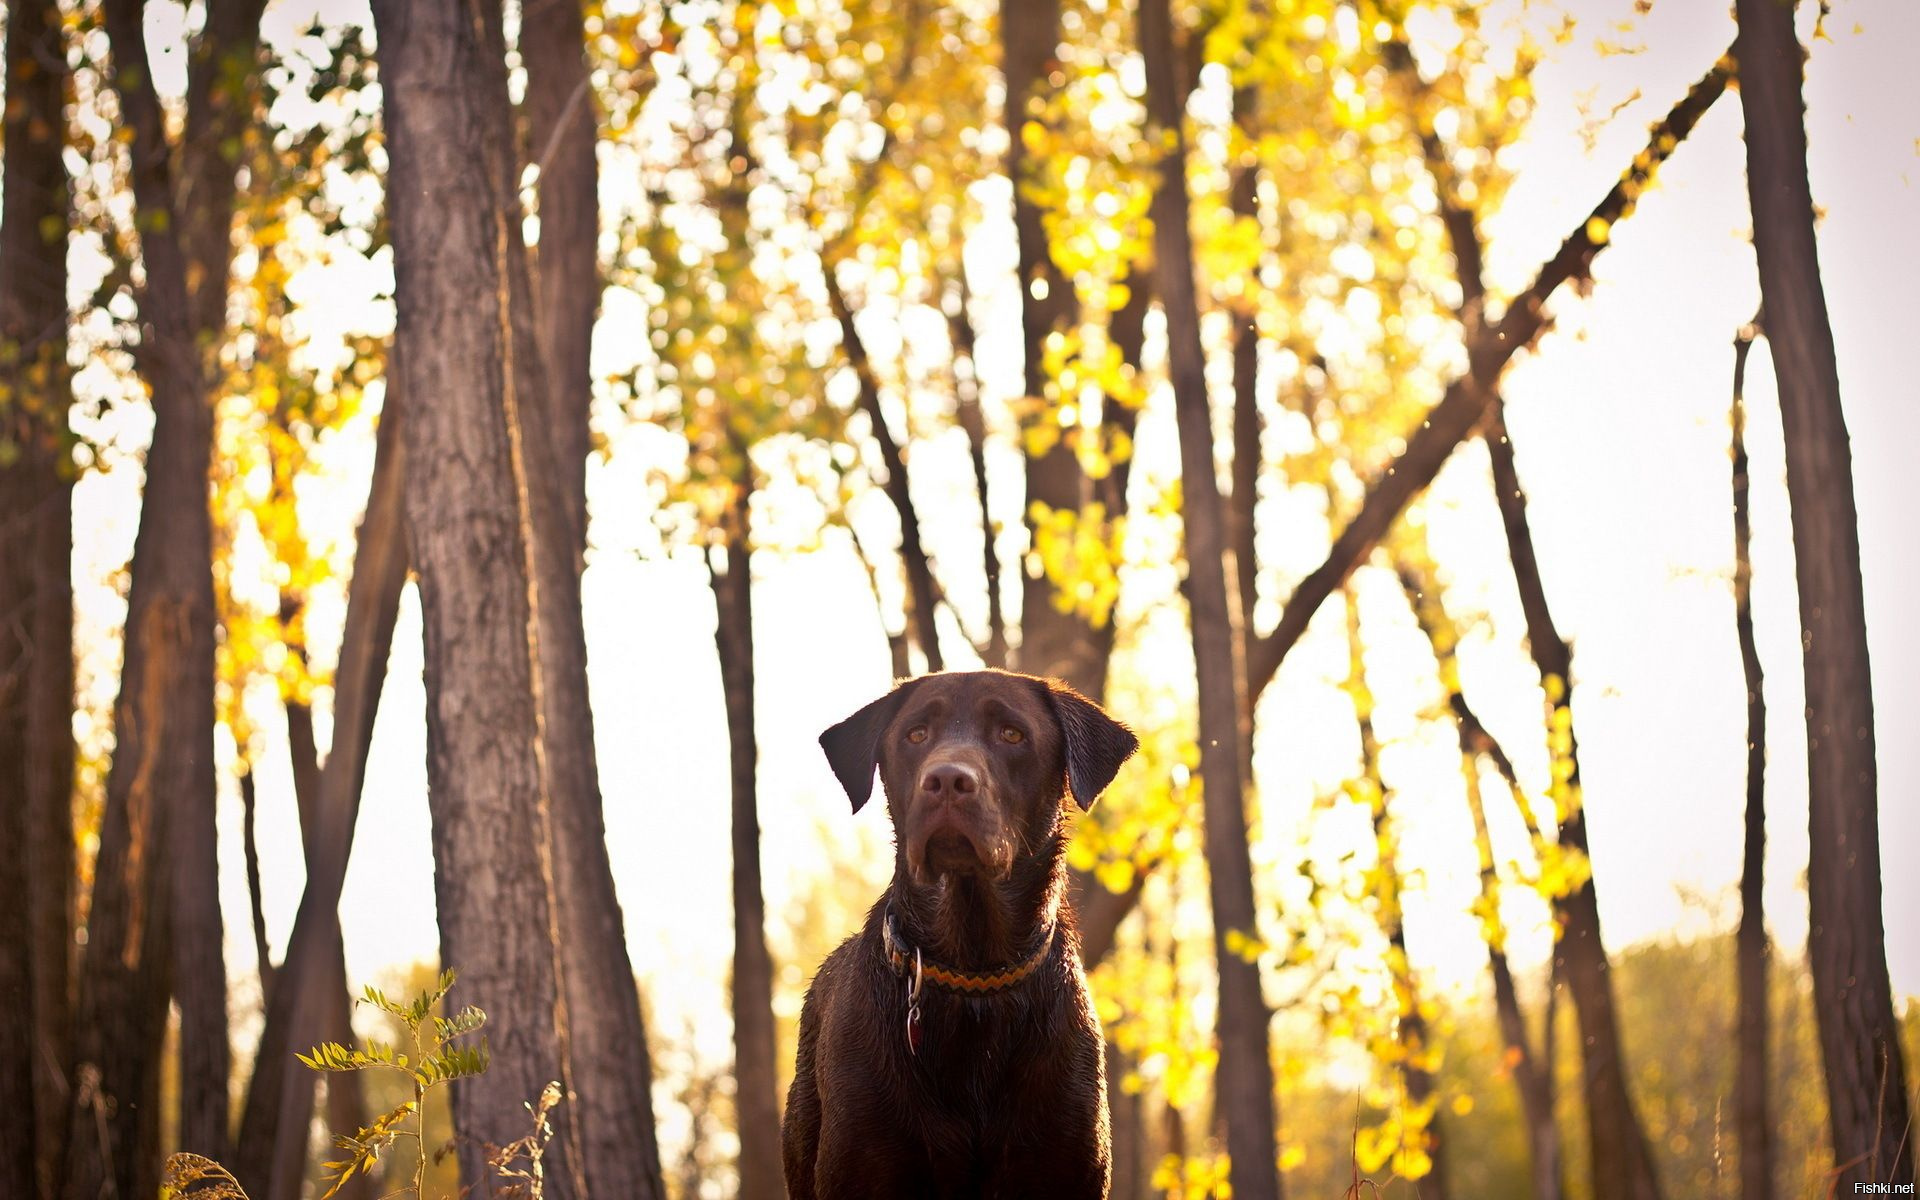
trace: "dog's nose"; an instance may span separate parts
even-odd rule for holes
[[[929,797],[949,800],[964,800],[972,797],[978,790],[980,781],[977,772],[971,767],[962,764],[949,762],[930,766],[923,774],[920,781],[920,790]]]

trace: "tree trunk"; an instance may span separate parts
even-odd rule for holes
[[[540,355],[546,371],[550,443],[576,559],[585,551],[585,462],[590,451],[591,344],[602,288],[598,259],[597,126],[594,97],[585,63],[583,19],[579,0],[529,0],[524,4],[518,45],[528,78],[522,106],[527,122],[527,158],[538,167],[537,188],[540,237],[533,255]]]
[[[1372,719],[1372,703],[1366,681],[1358,604],[1349,587],[1346,598],[1349,651],[1349,685],[1358,721],[1362,771],[1371,795],[1370,827],[1379,856],[1376,887],[1377,919],[1389,946],[1388,964],[1396,998],[1395,1037],[1401,1058],[1397,1066],[1408,1107],[1417,1108],[1430,1104],[1435,1090],[1431,1037],[1408,955],[1401,901],[1401,874],[1397,864],[1398,832],[1388,805],[1390,797],[1380,767],[1380,749]],[[1443,1138],[1437,1110],[1420,1133],[1422,1143],[1409,1144],[1403,1133],[1402,1151],[1424,1150],[1430,1164],[1425,1175],[1419,1179],[1418,1192],[1426,1200],[1446,1200],[1448,1193]]]
[[[526,1108],[551,1080],[568,1078],[567,1047],[546,771],[540,729],[541,631],[530,595],[536,575],[533,518],[521,501],[541,483],[529,475],[525,408],[545,403],[520,385],[539,365],[524,361],[512,309],[527,298],[517,207],[503,191],[513,157],[499,9],[472,10],[455,0],[376,3],[390,149],[389,201],[399,312],[397,336],[405,394],[415,399],[405,424],[408,465],[405,502],[419,576],[426,642],[429,778],[442,963],[461,972],[450,1005],[476,1004],[491,1015],[493,1056],[490,1071],[452,1086],[462,1179],[475,1185],[486,1175],[487,1144],[504,1145],[530,1131]],[[548,1194],[570,1198],[586,1195],[570,1107],[561,1107],[547,1151]]]
[[[139,0],[115,0],[104,7],[124,122],[132,132],[132,178],[146,279],[139,361],[152,393],[155,424],[132,563],[121,687],[115,710],[116,747],[108,787],[81,986],[68,1195],[78,1200],[111,1185],[125,1194],[150,1194],[157,1180],[159,1044],[171,990],[181,1008],[179,1146],[217,1158],[226,1154],[229,1051],[215,825],[212,549],[207,493],[212,421],[199,350],[189,318],[187,264],[177,237],[170,154],[147,63]]]
[[[777,1096],[776,1043],[772,1004],[772,965],[765,938],[757,798],[757,751],[750,556],[751,465],[737,446],[739,476],[726,518],[724,570],[715,565],[709,552],[709,574],[716,607],[716,640],[726,704],[732,802],[732,895],[734,910],[734,954],[731,992],[735,1033],[736,1117],[740,1143],[740,1200],[777,1200],[784,1195]]]
[[[1526,1128],[1534,1200],[1557,1200],[1564,1192],[1560,1137],[1556,1116],[1551,1054],[1535,1053],[1501,935],[1488,939],[1489,970],[1493,981],[1497,1020],[1508,1054]],[[1461,722],[1463,760],[1480,864],[1482,902],[1497,925],[1498,894],[1492,845],[1479,786],[1478,752],[1472,748],[1467,723]],[[1547,1023],[1551,1028],[1552,1008],[1549,1001]]]
[[[306,871],[311,879],[317,850],[316,833],[323,774],[316,747],[312,711],[307,704],[287,699],[283,704],[287,724],[291,773],[295,790]],[[345,968],[343,939],[336,934],[318,983],[321,1020],[316,1030],[318,1038],[350,1045],[356,1038],[350,1021],[355,997],[349,989]],[[303,1119],[285,1127],[305,1131],[311,1121],[311,1088],[324,1086],[327,1103],[327,1128],[337,1136],[359,1130],[368,1123],[360,1074],[348,1072],[305,1077],[308,1090]],[[350,1200],[370,1200],[375,1193],[373,1172],[360,1172],[344,1182],[336,1194]],[[283,625],[292,622],[301,603],[283,591],[281,605]],[[256,929],[256,942],[261,946],[263,988],[271,1004],[271,990],[267,985],[264,929]],[[293,1144],[276,1147],[277,1151],[293,1158]],[[299,657],[305,670],[304,650],[294,646],[290,651]],[[257,891],[254,898],[256,926],[260,925]],[[284,1171],[281,1177],[297,1182],[294,1171]],[[249,872],[258,871],[250,849]]]
[[[1149,131],[1168,143],[1152,208],[1158,289],[1168,328],[1169,358],[1181,452],[1182,508],[1187,551],[1190,621],[1197,674],[1206,849],[1219,979],[1218,1043],[1220,1052],[1217,1088],[1226,1127],[1233,1193],[1242,1200],[1274,1200],[1280,1193],[1276,1153],[1276,1117],[1268,1019],[1258,965],[1229,946],[1229,935],[1258,936],[1248,843],[1247,795],[1239,748],[1245,736],[1241,625],[1234,557],[1217,480],[1188,218],[1182,90],[1178,87],[1173,28],[1167,0],[1144,0],[1139,11],[1139,41],[1145,60]]]
[[[1915,1173],[1908,1087],[1886,965],[1881,894],[1875,734],[1850,454],[1833,341],[1818,265],[1801,93],[1803,51],[1793,29],[1793,6],[1783,0],[1738,0],[1738,53],[1748,158],[1748,179],[1767,336],[1778,382],[1795,548],[1806,690],[1810,805],[1809,946],[1839,1192],[1849,1194],[1861,1183],[1913,1184]]]
[[[1557,906],[1566,916],[1565,930],[1579,935],[1559,945],[1564,958],[1581,962],[1573,974],[1597,987],[1597,992],[1576,988],[1575,999],[1583,1029],[1583,1053],[1595,1196],[1652,1197],[1659,1195],[1651,1156],[1627,1091],[1605,949],[1599,937],[1591,877]],[[1528,629],[1529,645],[1548,699],[1548,738],[1554,762],[1554,796],[1561,819],[1561,843],[1586,853],[1587,847],[1570,699],[1570,652],[1553,624],[1539,569],[1516,463],[1516,452],[1505,424],[1499,386],[1505,362],[1475,359],[1472,383],[1483,398],[1492,481]],[[1421,141],[1455,259],[1462,299],[1458,315],[1464,328],[1477,329],[1484,305],[1483,254],[1475,214],[1451,190],[1445,149],[1430,126],[1422,129]],[[1387,60],[1414,91],[1425,87],[1404,44],[1388,42]]]
[[[4,138],[4,214],[0,214],[0,399],[0,444],[13,454],[0,476],[0,654],[0,844],[16,848],[0,862],[0,910],[15,915],[0,931],[0,1003],[12,1016],[0,1024],[0,1193],[51,1200],[56,1191],[67,1132],[75,850],[72,810],[74,745],[70,726],[74,687],[70,561],[72,515],[67,416],[70,399],[67,364],[66,239],[72,201],[61,151],[66,61],[59,10],[52,0],[28,0],[13,7],[7,36]]]
[[[262,1035],[244,1109],[233,1170],[255,1200],[297,1200],[303,1182],[314,1094],[311,1074],[292,1060],[293,1053],[324,1037],[326,1014],[317,1001],[331,988],[331,963],[338,958],[341,936],[338,911],[374,723],[407,570],[407,541],[401,509],[405,469],[401,400],[396,357],[390,355],[387,393],[380,417],[372,481],[358,536],[339,658],[334,675],[334,736],[305,835],[307,882],[273,991],[269,994]]]
[[[585,540],[584,473],[589,444],[590,345],[600,292],[595,130],[580,7],[570,0],[545,0],[529,7],[520,35],[528,73],[527,108],[532,151],[540,165],[541,236],[537,278],[530,280],[520,242],[518,159],[505,155],[495,162],[500,201],[506,216],[514,388],[527,402],[516,407],[535,581],[540,706],[554,861],[566,865],[552,876],[565,1007],[563,1077],[576,1115],[583,1178],[594,1193],[649,1198],[665,1196],[652,1113],[652,1071],[644,1022],[608,855],[588,680],[580,587]]]
[[[1581,1034],[1582,1077],[1590,1143],[1590,1172],[1595,1200],[1657,1200],[1661,1192],[1652,1155],[1631,1098],[1610,967],[1602,936],[1594,882],[1591,875],[1554,904],[1561,920],[1561,935],[1555,945],[1556,971],[1569,985]],[[1587,854],[1586,814],[1572,708],[1571,650],[1554,624],[1544,591],[1513,451],[1497,396],[1493,397],[1487,438],[1495,492],[1528,631],[1528,644],[1547,702],[1546,726],[1553,771],[1552,793],[1559,818],[1558,845]]]
[[[260,20],[266,0],[208,0],[205,28],[191,46],[186,95],[186,121],[178,153],[179,173],[174,190],[181,245],[189,265],[187,281],[189,320],[209,365],[225,329],[233,246],[232,229],[239,162],[244,136],[255,115],[254,85]]]
[[[1519,1096],[1527,1133],[1534,1200],[1558,1200],[1564,1193],[1560,1137],[1556,1117],[1551,1045],[1553,983],[1549,987],[1546,1022],[1547,1047],[1536,1053],[1505,950],[1505,931],[1499,916],[1499,883],[1481,787],[1478,760],[1483,754],[1494,762],[1509,785],[1531,837],[1536,828],[1508,756],[1472,710],[1458,685],[1458,669],[1453,650],[1459,638],[1449,624],[1429,572],[1417,571],[1403,560],[1397,572],[1417,622],[1433,651],[1458,731],[1466,796],[1474,829],[1480,881],[1479,913],[1486,938],[1498,1025]]]
[[[1735,559],[1734,592],[1737,636],[1742,660],[1747,706],[1747,784],[1740,920],[1736,935],[1737,968],[1736,1105],[1742,1200],[1772,1200],[1774,1153],[1769,1097],[1768,974],[1771,952],[1764,916],[1766,707],[1751,605],[1749,463],[1745,440],[1744,378],[1747,358],[1759,326],[1757,318],[1736,336],[1731,421],[1731,445]]]

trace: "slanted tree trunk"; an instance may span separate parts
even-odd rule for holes
[[[67,365],[66,238],[72,204],[61,154],[62,107],[67,68],[60,13],[53,0],[23,0],[10,11],[6,43],[3,212],[0,216],[0,444],[8,458],[0,470],[0,695],[0,844],[13,849],[0,857],[0,911],[12,915],[0,927],[0,1005],[10,1015],[0,1023],[0,1194],[53,1200],[67,1132],[75,853],[72,807],[74,749],[70,720],[74,688],[70,562],[72,514],[67,422],[70,394]]]
[[[529,1131],[526,1104],[569,1072],[554,885],[554,851],[540,723],[542,632],[530,594],[536,575],[536,521],[522,500],[542,483],[529,475],[525,425],[546,401],[521,385],[539,372],[516,335],[514,305],[529,303],[516,206],[507,183],[514,160],[499,9],[447,0],[379,0],[374,9],[381,49],[390,157],[389,198],[399,314],[396,336],[408,409],[405,507],[419,576],[426,642],[429,779],[442,962],[461,973],[450,1004],[477,1004],[491,1015],[493,1058],[489,1072],[454,1084],[453,1107],[462,1177],[476,1185],[486,1173],[487,1144],[504,1145]],[[585,1196],[571,1106],[561,1106],[546,1158],[548,1195]]]
[[[314,1093],[312,1075],[292,1057],[322,1036],[327,979],[342,944],[338,910],[376,714],[407,570],[407,541],[402,512],[404,450],[397,356],[389,355],[387,392],[380,417],[374,466],[366,508],[359,527],[339,657],[334,674],[334,732],[331,750],[321,770],[317,800],[305,829],[307,883],[267,1007],[232,1168],[250,1195],[259,1200],[296,1200],[303,1185]]]
[[[778,1200],[784,1194],[777,1095],[776,1041],[772,1005],[772,965],[766,942],[757,809],[757,749],[751,571],[750,509],[752,469],[743,445],[733,446],[738,475],[725,519],[723,568],[709,551],[709,574],[716,607],[716,644],[721,668],[727,718],[732,806],[732,895],[734,910],[734,951],[731,989],[735,1034],[735,1076],[741,1200]]]
[[[525,402],[516,406],[534,559],[540,705],[556,870],[553,879],[568,1050],[565,1074],[580,1141],[582,1177],[595,1195],[665,1197],[654,1128],[648,1043],[607,848],[588,684],[581,587],[585,534],[585,463],[589,448],[590,346],[599,299],[596,127],[578,0],[539,0],[522,15],[521,49],[528,73],[526,105],[531,153],[539,167],[540,238],[535,277],[529,282],[522,253],[509,254],[514,387]],[[495,166],[513,249],[519,242],[518,159],[508,155]]]
[[[1602,936],[1595,884],[1590,876],[1554,904],[1561,918],[1561,933],[1555,944],[1556,974],[1568,982],[1581,1035],[1582,1077],[1590,1145],[1590,1172],[1595,1200],[1658,1200],[1660,1190],[1654,1161],[1630,1095],[1611,972]],[[1548,607],[1512,449],[1496,397],[1487,434],[1495,490],[1528,631],[1528,644],[1547,700],[1546,725],[1553,770],[1552,793],[1559,818],[1558,839],[1560,847],[1587,854],[1586,812],[1572,709],[1571,649],[1558,632]]]
[[[1851,1194],[1857,1184],[1908,1184],[1915,1180],[1910,1098],[1886,964],[1881,892],[1874,716],[1850,454],[1832,334],[1819,269],[1807,165],[1802,86],[1803,55],[1787,0],[1738,0],[1738,54],[1748,160],[1748,179],[1766,330],[1778,382],[1796,558],[1805,678],[1810,802],[1809,947],[1839,1193]]]
[[[1206,850],[1219,979],[1217,1093],[1226,1127],[1233,1193],[1242,1200],[1275,1200],[1280,1194],[1276,1152],[1276,1115],[1268,1012],[1258,966],[1230,947],[1230,935],[1258,936],[1248,839],[1247,782],[1242,774],[1239,748],[1245,736],[1244,667],[1235,562],[1217,478],[1196,293],[1185,174],[1184,98],[1175,64],[1174,31],[1167,0],[1143,0],[1137,36],[1145,59],[1149,135],[1168,143],[1152,208],[1158,291],[1168,328],[1169,362],[1181,451],[1182,507],[1188,566],[1187,590],[1197,675]]]
[[[1659,1189],[1645,1135],[1628,1095],[1605,947],[1598,936],[1598,913],[1592,878],[1556,906],[1565,916],[1565,936],[1557,947],[1577,983],[1574,995],[1583,1033],[1583,1064],[1596,1196],[1656,1197]],[[1499,388],[1504,362],[1476,358],[1471,383],[1483,398],[1487,424],[1485,432],[1494,489],[1528,629],[1529,645],[1548,699],[1548,737],[1555,764],[1553,791],[1561,818],[1560,843],[1586,853],[1587,839],[1571,705],[1570,651],[1554,626],[1539,569],[1512,441],[1506,426]],[[1454,192],[1445,150],[1432,128],[1423,128],[1421,141],[1455,259],[1461,294],[1460,321],[1469,331],[1479,326],[1485,301],[1482,248],[1475,213]],[[1388,42],[1387,60],[1414,93],[1425,87],[1404,44]]]
[[[1746,363],[1758,326],[1758,318],[1736,334],[1731,420],[1735,616],[1745,684],[1747,712],[1747,788],[1742,873],[1740,885],[1741,915],[1736,935],[1737,970],[1736,1107],[1742,1200],[1773,1200],[1773,1132],[1769,1114],[1769,1035],[1768,974],[1771,952],[1764,916],[1766,707],[1751,605],[1749,462],[1745,439],[1744,379]]]
[[[316,851],[316,828],[323,774],[316,747],[312,710],[307,704],[288,698],[283,703],[304,860],[309,877],[313,874]],[[317,1006],[321,1014],[317,1039],[352,1045],[355,1035],[350,1021],[354,1000],[346,978],[343,938],[336,936],[323,968]],[[368,1123],[360,1074],[347,1071],[323,1076],[303,1075],[310,1100],[312,1087],[325,1087],[327,1103],[327,1128],[339,1135],[357,1131]],[[271,986],[277,977],[269,969],[256,877],[257,863],[249,835],[248,862],[264,997],[271,1006]],[[373,1172],[360,1172],[344,1182],[336,1194],[350,1200],[370,1200],[375,1193]],[[280,608],[283,628],[295,620],[303,602],[283,589]],[[305,1131],[310,1120],[310,1103],[306,1110],[309,1118],[287,1126]],[[293,1159],[293,1145],[274,1147]],[[305,670],[304,649],[290,648],[299,657]],[[243,778],[243,794],[253,791],[250,782]],[[252,797],[247,795],[248,815],[251,821]],[[304,1154],[288,1166],[304,1165]],[[293,503],[291,495],[280,498],[285,503]]]
[[[1552,997],[1557,981],[1550,981],[1545,1023],[1546,1046],[1536,1051],[1505,950],[1505,931],[1499,912],[1499,880],[1481,786],[1479,760],[1483,755],[1492,761],[1506,781],[1531,837],[1537,828],[1508,756],[1472,710],[1458,683],[1459,673],[1454,651],[1459,636],[1448,620],[1432,578],[1403,561],[1397,571],[1417,623],[1431,645],[1455,720],[1461,751],[1466,796],[1475,834],[1480,884],[1478,910],[1486,940],[1498,1025],[1519,1096],[1528,1139],[1534,1200],[1558,1200],[1564,1192],[1560,1137],[1555,1112],[1555,1085],[1551,1067]]]
[[[1419,1108],[1431,1102],[1435,1089],[1431,1033],[1421,1007],[1419,990],[1408,955],[1401,901],[1401,874],[1397,861],[1399,832],[1389,807],[1390,796],[1380,766],[1380,748],[1372,718],[1372,703],[1366,682],[1358,602],[1349,587],[1346,596],[1349,655],[1349,690],[1354,702],[1359,730],[1362,776],[1369,788],[1371,833],[1379,855],[1378,882],[1373,890],[1378,923],[1389,944],[1388,966],[1397,1003],[1395,1039],[1402,1058],[1397,1065],[1408,1107]],[[1423,1149],[1431,1165],[1418,1182],[1419,1195],[1430,1200],[1445,1200],[1448,1194],[1443,1135],[1437,1110],[1421,1133],[1421,1144],[1402,1139],[1403,1152]]]

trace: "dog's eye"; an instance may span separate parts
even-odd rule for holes
[[[1000,735],[1004,741],[1010,744],[1018,744],[1024,742],[1026,736],[1023,731],[1013,725],[1006,725],[1001,728]]]
[[[929,732],[926,725],[918,725],[911,728],[905,736],[910,743],[918,744],[923,743],[927,740]]]

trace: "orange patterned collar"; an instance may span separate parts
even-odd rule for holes
[[[883,942],[887,960],[896,974],[906,978],[913,984],[916,973],[921,980],[967,995],[986,995],[1006,990],[1022,982],[1034,974],[1048,957],[1056,938],[1057,922],[1049,924],[1035,951],[1023,961],[985,972],[966,972],[930,961],[901,935],[893,910],[889,905],[882,924]]]

